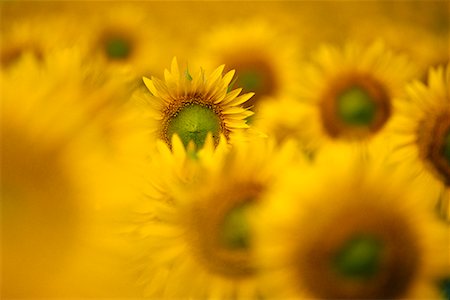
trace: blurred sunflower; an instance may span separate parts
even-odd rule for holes
[[[52,51],[56,49],[61,49],[74,44],[73,40],[66,37],[74,30],[71,22],[64,18],[52,16],[51,18],[43,15],[36,15],[25,20],[15,21],[17,20],[10,20],[4,21],[4,25],[0,30],[1,41],[0,48],[0,61],[2,69],[6,70],[15,65],[25,53],[30,53],[39,61],[43,61],[45,57]]]
[[[80,53],[74,49],[53,52],[40,61],[31,53],[27,52],[17,61],[15,67],[0,73],[2,106],[0,122],[1,141],[2,254],[2,297],[48,297],[81,295],[86,296],[110,296],[116,294],[129,296],[126,277],[121,275],[120,282],[114,281],[119,271],[113,253],[120,251],[117,244],[112,248],[107,247],[108,233],[99,231],[97,225],[97,211],[111,206],[122,197],[112,195],[119,194],[120,188],[111,188],[111,183],[120,172],[112,173],[105,156],[108,152],[103,144],[103,131],[97,121],[122,92],[123,85],[113,85],[87,65],[83,64]],[[102,193],[95,191],[101,189]]]
[[[163,36],[159,31],[152,29],[155,27],[150,16],[144,6],[119,3],[96,3],[89,6],[87,10],[87,21],[83,23],[80,32],[79,40],[81,45],[85,48],[86,55],[101,62],[106,66],[115,69],[126,68],[132,72],[135,76],[138,84],[141,77],[145,75],[153,74],[163,68],[159,63],[163,61],[160,56],[164,47]],[[86,9],[79,11],[77,17],[86,13]],[[98,14],[98,10],[102,10],[103,15],[99,19]]]
[[[263,100],[273,99],[290,94],[297,83],[299,69],[297,68],[297,64],[299,52],[296,44],[284,36],[280,28],[276,29],[273,25],[260,20],[255,20],[247,22],[223,25],[206,34],[199,42],[200,60],[207,66],[213,66],[223,64],[236,71],[236,86],[242,87],[244,92],[254,92],[255,96],[249,101],[243,104],[244,107],[258,109],[258,103]]]
[[[450,68],[448,64],[445,69],[443,66],[431,69],[430,68],[427,85],[419,81],[412,82],[407,88],[408,97],[403,98],[396,106],[398,113],[394,123],[392,141],[394,148],[393,155],[395,160],[409,168],[415,175],[420,175],[422,179],[428,183],[429,191],[434,193],[434,198],[439,204],[440,214],[446,219],[450,221]]]
[[[168,180],[162,189],[160,184],[156,192],[148,192],[149,207],[152,207],[151,219],[142,222],[139,229],[142,241],[138,250],[143,253],[140,260],[141,272],[141,283],[145,286],[147,296],[167,298],[212,298],[216,299],[243,298],[253,298],[262,296],[262,287],[258,285],[257,270],[253,260],[252,230],[247,219],[251,217],[253,206],[264,200],[267,191],[273,187],[280,172],[293,163],[294,147],[276,148],[265,140],[255,140],[250,144],[235,144],[230,151],[223,151],[214,157],[200,152],[197,160],[200,164],[196,172],[195,180],[191,180],[187,185],[179,180]],[[214,142],[210,137],[204,145],[210,154],[214,149]],[[224,140],[215,151],[226,145]],[[178,140],[178,151],[184,150]],[[165,145],[167,155],[171,153],[167,145]],[[156,170],[172,169],[167,167]]]
[[[448,275],[449,266],[448,255],[448,230],[423,204],[428,195],[428,187],[410,181],[407,175],[388,166],[365,160],[355,159],[351,152],[331,147],[326,154],[320,152],[315,165],[307,170],[295,171],[286,175],[284,183],[268,197],[265,205],[257,214],[255,225],[255,243],[259,251],[258,260],[267,272],[265,284],[272,289],[270,296],[291,298],[318,299],[376,299],[439,298],[439,291],[436,281],[442,276]]]
[[[299,128],[308,144],[314,149],[320,148],[325,143],[338,140],[349,141],[367,141],[379,136],[390,120],[392,115],[392,106],[395,99],[403,94],[403,85],[415,75],[415,68],[405,57],[397,55],[386,49],[382,43],[376,42],[366,48],[352,43],[347,44],[342,50],[331,46],[324,46],[318,50],[312,62],[308,63],[304,69],[304,75],[299,85],[298,95],[300,100],[309,105],[309,112],[302,117],[309,126],[303,128]]]
[[[150,92],[139,90],[136,94],[135,100],[142,105],[137,108],[144,111],[144,116],[154,139],[162,139],[169,145],[173,134],[178,134],[186,147],[191,140],[197,148],[201,148],[208,133],[211,132],[216,144],[218,143],[220,135],[224,135],[227,140],[232,142],[236,133],[242,133],[249,127],[245,122],[245,118],[251,116],[252,112],[240,106],[253,96],[253,92],[238,96],[243,89],[228,90],[235,71],[229,72],[222,76],[224,65],[221,66],[208,75],[202,70],[192,76],[187,70],[181,73],[176,58],[172,62],[171,71],[165,70],[165,82],[155,77],[142,79]]]

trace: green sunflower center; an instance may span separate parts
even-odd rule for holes
[[[227,248],[233,250],[245,250],[249,248],[250,244],[250,228],[247,217],[246,212],[248,204],[244,204],[235,207],[231,210],[227,214],[222,225],[222,231],[221,240],[223,245]]]
[[[444,297],[444,299],[450,299],[450,277],[448,277],[440,281],[439,284],[442,294]]]
[[[246,70],[244,70],[240,72],[239,73],[239,77],[238,84],[246,91],[258,91],[263,87],[264,81],[264,75],[260,72],[256,70],[250,69]]]
[[[449,129],[444,138],[443,145],[443,153],[444,157],[447,161],[447,162],[450,166],[450,129]]]
[[[378,239],[372,236],[364,235],[357,236],[347,241],[342,248],[339,249],[333,260],[334,269],[336,270],[338,274],[345,278],[360,280],[366,280],[371,278],[378,272],[380,264],[383,249],[382,244]]]
[[[201,148],[204,144],[208,133],[211,132],[215,140],[217,140],[219,136],[221,128],[219,118],[211,108],[197,104],[190,104],[185,106],[173,116],[168,125],[167,133],[169,142],[173,134],[178,134],[178,135],[186,148],[190,141],[193,141],[197,148]]]
[[[118,37],[115,37],[108,39],[105,44],[105,49],[107,56],[113,59],[124,59],[128,57],[130,55],[131,51],[131,47],[130,42],[125,39]]]
[[[372,124],[375,118],[376,112],[376,103],[367,92],[363,89],[356,86],[346,90],[338,96],[337,103],[337,109],[338,117],[346,124],[353,126],[368,126]]]

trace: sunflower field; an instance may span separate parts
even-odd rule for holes
[[[19,1],[0,1],[0,53],[1,253],[0,298],[5,299],[357,299],[450,299],[450,1],[437,1]]]

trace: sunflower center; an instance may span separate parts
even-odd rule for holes
[[[191,220],[190,224],[193,236],[191,245],[199,260],[212,272],[230,278],[241,278],[255,276],[256,267],[254,264],[252,244],[253,233],[250,220],[251,210],[255,201],[257,201],[263,188],[260,184],[249,182],[240,182],[232,181],[224,174],[225,178],[212,190],[208,189],[207,194],[202,195],[201,190],[192,195],[195,199],[200,198],[197,206],[192,208]]]
[[[245,201],[244,204],[238,206],[231,209],[225,217],[224,221],[222,225],[221,240],[223,245],[227,248],[233,250],[245,250],[249,248],[250,240],[250,229],[246,213],[246,209],[248,206],[248,201]]]
[[[180,109],[172,118],[169,122],[167,130],[167,138],[169,142],[173,134],[178,134],[184,145],[186,148],[190,141],[193,141],[197,148],[201,148],[204,144],[208,133],[211,132],[214,139],[216,141],[219,137],[221,127],[219,118],[211,108],[197,104],[188,104]]]
[[[337,98],[338,104],[338,110],[337,108],[338,117],[345,123],[352,126],[369,126],[373,121],[375,117],[376,111],[376,104],[368,93],[363,89],[359,87],[352,87],[344,92]]]
[[[108,39],[107,39],[105,43],[105,51],[108,57],[112,59],[118,59],[118,60],[127,58],[130,55],[131,51],[131,46],[129,41],[120,37],[112,37]]]
[[[417,236],[408,220],[404,220],[404,216],[393,211],[388,207],[377,207],[378,204],[372,205],[378,197],[371,197],[368,189],[364,194],[365,203],[371,203],[367,205],[359,205],[346,207],[341,213],[331,218],[328,225],[310,233],[315,238],[311,241],[303,241],[307,248],[305,253],[301,253],[302,263],[298,270],[308,289],[322,299],[395,299],[402,298],[414,282],[423,254],[417,242]],[[370,214],[359,214],[361,209],[370,211]],[[399,198],[393,196],[394,200]]]
[[[347,241],[342,248],[338,250],[333,260],[334,269],[342,276],[349,279],[362,280],[370,279],[378,273],[383,248],[382,245],[378,239],[371,236],[362,235],[353,238]]]
[[[450,186],[450,111],[441,114],[434,119],[428,119],[423,121],[419,127],[418,138],[417,142],[422,158],[429,162],[438,177],[448,186]]]
[[[239,74],[239,84],[244,90],[251,91],[257,91],[262,88],[262,87],[264,83],[264,76],[258,71],[253,69],[249,69],[247,70],[241,71]]]
[[[441,290],[445,300],[450,298],[450,277],[448,277],[440,281],[439,284]]]
[[[450,129],[449,129],[444,139],[443,146],[443,155],[445,159],[446,159],[448,164],[450,165]]]
[[[278,82],[276,76],[277,75],[273,67],[268,58],[255,56],[255,52],[249,52],[235,53],[231,55],[223,57],[222,61],[226,62],[226,64],[236,70],[237,74],[236,85],[243,88],[244,93],[255,92],[255,96],[250,99],[243,104],[243,108],[255,108],[260,99],[267,96],[271,96],[275,94],[278,88]]]
[[[323,126],[328,135],[333,138],[347,137],[348,138],[363,138],[375,133],[381,129],[390,117],[391,107],[391,103],[390,98],[384,86],[379,82],[370,76],[363,74],[350,74],[346,75],[342,75],[336,78],[322,97],[320,105],[320,110]]]

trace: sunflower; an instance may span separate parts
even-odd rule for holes
[[[436,280],[447,274],[449,269],[448,252],[448,231],[423,204],[428,195],[427,187],[410,181],[407,175],[386,165],[367,160],[355,159],[350,150],[330,147],[327,153],[319,152],[315,165],[308,169],[296,170],[286,175],[284,183],[268,197],[259,212],[254,226],[259,264],[267,271],[265,284],[271,289],[270,296],[291,298],[318,299],[381,299],[436,298],[439,294]]]
[[[165,70],[165,82],[155,77],[149,79],[144,77],[144,82],[150,92],[137,91],[135,99],[137,103],[144,104],[138,108],[144,110],[144,116],[148,122],[149,129],[153,134],[154,138],[164,140],[169,145],[173,134],[178,134],[186,147],[191,140],[199,149],[203,145],[208,132],[211,132],[216,145],[221,134],[231,143],[236,134],[244,132],[249,126],[245,123],[245,119],[254,113],[240,106],[253,96],[253,92],[238,96],[243,89],[228,90],[235,71],[228,72],[222,77],[223,65],[218,68],[209,75],[205,75],[203,70],[192,76],[187,70],[181,73],[176,58],[172,62],[171,71]]]
[[[121,251],[117,248],[107,248],[109,232],[100,230],[100,214],[125,198],[120,185],[112,185],[113,180],[119,181],[121,172],[111,167],[106,154],[110,152],[103,143],[103,130],[98,122],[108,109],[106,104],[122,93],[122,87],[112,85],[87,65],[81,64],[81,54],[75,49],[67,49],[61,52],[55,51],[41,62],[31,53],[26,53],[15,63],[16,67],[0,72],[2,106],[0,122],[1,145],[2,251],[2,297],[65,297],[80,294],[96,297],[117,293],[129,297],[126,276],[121,275],[120,280],[114,281],[118,263],[112,253]]]
[[[167,59],[161,49],[166,48],[166,43],[160,31],[152,29],[156,27],[149,14],[145,13],[146,7],[142,4],[104,3],[88,4],[79,4],[78,14],[74,14],[78,19],[82,13],[86,20],[80,30],[81,36],[79,39],[80,43],[86,51],[86,55],[91,57],[106,65],[104,66],[116,70],[125,68],[130,70],[135,76],[137,85],[143,75],[154,74],[163,67],[158,63]],[[100,9],[104,15],[100,18],[97,16]]]
[[[73,32],[73,24],[68,20],[54,16],[50,17],[40,14],[27,19],[11,20],[7,19],[1,29],[0,33],[2,38],[2,42],[0,48],[0,61],[2,68],[6,70],[14,66],[17,61],[19,61],[23,54],[30,53],[39,61],[43,61],[46,56],[55,49],[62,49],[73,44],[73,40],[66,37]]]
[[[255,96],[243,106],[248,108],[253,107],[257,111],[259,102],[289,95],[297,83],[298,72],[297,63],[298,47],[292,40],[285,37],[281,28],[277,28],[261,20],[254,20],[245,22],[240,22],[216,28],[202,37],[199,43],[200,53],[200,60],[208,66],[223,64],[236,71],[237,76],[235,84],[243,88],[243,92],[254,92]]]
[[[445,219],[450,220],[450,112],[450,66],[445,67],[441,66],[429,70],[428,85],[418,81],[411,83],[407,88],[408,96],[401,100],[395,108],[398,112],[393,128],[392,143],[394,147],[393,155],[395,160],[409,168],[417,175],[427,182],[430,189],[434,194],[434,198],[439,204],[440,213]]]
[[[273,187],[279,174],[295,161],[295,152],[293,147],[277,148],[273,144],[261,139],[253,140],[251,144],[237,143],[229,150],[217,152],[221,147],[226,146],[225,139],[216,149],[216,156],[205,155],[204,148],[209,149],[207,153],[213,153],[214,144],[211,135],[196,159],[198,165],[193,177],[192,173],[187,181],[182,181],[183,176],[170,177],[165,180],[166,184],[156,184],[152,191],[146,192],[149,210],[148,219],[142,221],[138,229],[141,241],[137,249],[143,253],[139,261],[141,278],[140,282],[144,287],[146,296],[164,298],[212,298],[216,299],[241,298],[255,298],[263,293],[262,287],[258,285],[257,270],[253,260],[252,231],[248,221],[253,207],[263,200],[267,191]],[[182,144],[175,135],[173,146],[180,153],[183,149]],[[182,157],[185,155],[172,154],[168,145],[164,144],[166,155]],[[157,170],[165,175],[170,166],[163,168],[159,165]],[[156,156],[155,160],[161,161],[160,156]]]
[[[351,141],[368,141],[380,135],[391,119],[392,113],[392,106],[395,99],[403,94],[403,85],[415,75],[415,69],[405,57],[396,55],[384,47],[382,43],[377,42],[365,48],[353,43],[347,44],[343,50],[329,46],[324,46],[319,49],[313,61],[304,67],[304,76],[298,90],[298,98],[309,106],[308,112],[304,117],[309,126],[301,129],[306,141],[314,148],[320,148],[324,143],[338,140]]]

